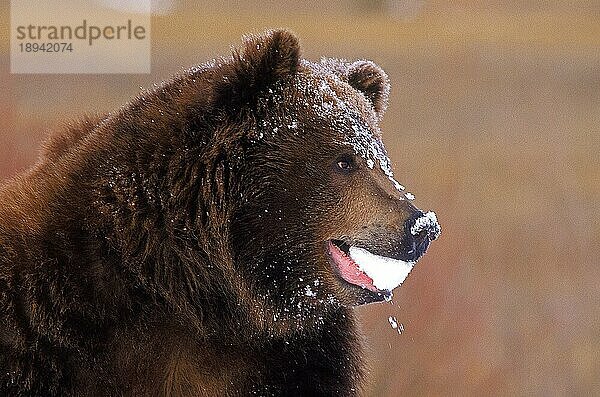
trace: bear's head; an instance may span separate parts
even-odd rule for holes
[[[235,266],[256,298],[279,307],[274,319],[304,318],[316,308],[340,305],[355,305],[378,301],[391,297],[391,290],[403,282],[415,263],[441,231],[433,212],[421,212],[410,202],[413,198],[394,178],[378,124],[386,109],[389,86],[387,75],[381,68],[369,61],[349,62],[324,58],[318,63],[301,60],[298,42],[295,36],[286,31],[271,31],[264,35],[247,37],[244,48],[218,69],[210,95],[212,104],[221,118],[235,121],[239,142],[234,158],[229,160],[231,184],[229,189],[236,203],[230,217],[230,242]]]
[[[288,329],[321,321],[332,310],[388,299],[393,289],[402,283],[440,229],[433,212],[423,213],[412,204],[412,198],[394,178],[378,124],[386,109],[389,86],[387,75],[373,62],[324,59],[317,63],[301,60],[298,40],[292,33],[281,30],[246,38],[243,48],[231,57],[191,69],[144,94],[94,127],[96,138],[106,139],[108,161],[102,160],[97,171],[100,176],[94,204],[104,216],[103,228],[111,230],[110,247],[118,247],[119,256],[138,276],[138,282],[181,308],[192,302],[216,312],[247,307],[249,316],[263,322],[263,329]],[[65,138],[70,142],[81,138],[69,135],[53,146],[62,154]]]

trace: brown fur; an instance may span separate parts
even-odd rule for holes
[[[101,117],[84,119],[51,137],[39,162],[31,170],[6,183],[0,193],[0,396],[154,395],[174,396],[313,395],[358,395],[362,377],[360,345],[354,327],[352,305],[381,299],[338,279],[327,257],[323,242],[341,236],[391,254],[401,249],[405,223],[417,210],[394,189],[379,169],[370,170],[356,155],[356,172],[346,175],[334,170],[338,156],[354,156],[340,141],[350,129],[349,121],[358,123],[379,139],[377,123],[385,110],[388,82],[384,72],[373,63],[328,60],[316,65],[300,60],[297,37],[283,30],[247,38],[241,51],[225,59],[192,69],[139,96],[120,109]],[[351,110],[334,114],[318,110],[337,97]],[[315,298],[304,293],[307,286],[315,290]],[[323,83],[332,89],[318,91]]]

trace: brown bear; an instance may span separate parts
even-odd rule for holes
[[[418,211],[393,177],[378,125],[385,110],[389,86],[386,74],[372,62],[325,59],[317,63],[301,60],[298,39],[284,29],[246,38],[242,49],[231,57],[193,68],[143,93],[121,108],[99,117],[88,117],[49,138],[43,156],[33,168],[5,184],[0,191],[0,396],[350,396],[360,394],[363,376],[360,346],[354,325],[353,306],[388,299],[440,230],[434,214]]]

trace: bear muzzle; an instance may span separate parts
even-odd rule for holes
[[[389,232],[380,231],[371,235],[367,238],[354,241],[348,241],[340,239],[332,239],[327,242],[327,251],[333,263],[335,271],[341,279],[346,282],[382,296],[391,296],[391,291],[402,284],[409,274],[416,263],[426,251],[430,242],[438,238],[441,233],[441,229],[434,212],[425,213],[416,209],[404,223],[401,238],[385,242],[385,236],[390,236]]]

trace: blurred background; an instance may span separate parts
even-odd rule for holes
[[[152,19],[152,75],[9,75],[8,32],[9,7],[1,6],[0,34],[0,181],[32,165],[47,132],[86,112],[102,112],[117,108],[143,88],[187,67],[230,52],[230,45],[238,45],[242,34],[277,27],[290,28],[300,36],[305,58],[317,60],[322,56],[372,59],[386,70],[392,82],[391,102],[382,126],[397,178],[415,194],[418,207],[436,210],[444,232],[389,303],[358,308],[370,368],[367,396],[432,395],[600,395],[600,105],[600,1],[484,1],[397,0],[261,1],[256,2],[155,0],[156,14]],[[388,317],[396,318],[402,332],[389,326]],[[116,7],[127,2],[96,0]]]

